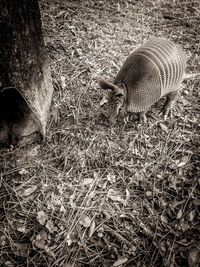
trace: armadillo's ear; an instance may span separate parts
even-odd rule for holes
[[[101,78],[98,82],[100,87],[103,89],[110,89],[115,90],[116,86],[115,88],[115,85],[109,82],[102,79]]]
[[[119,95],[126,96],[126,88],[124,87],[119,87],[109,82],[102,79],[100,79],[99,82],[99,86],[103,89],[110,89],[114,91],[116,95]]]

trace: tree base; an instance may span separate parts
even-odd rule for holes
[[[37,141],[38,137],[40,134],[40,128],[35,117],[34,112],[30,108],[21,94],[17,89],[13,88],[7,88],[0,92],[0,146],[8,146],[11,144],[21,144],[20,146],[27,143],[33,142]]]

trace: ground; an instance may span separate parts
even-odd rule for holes
[[[172,1],[168,0],[140,1],[121,0],[117,1],[73,1],[41,0],[40,5],[44,35],[54,87],[54,93],[47,130],[47,135],[42,145],[34,145],[25,152],[18,148],[12,147],[1,151],[0,160],[1,175],[0,186],[0,266],[7,266],[171,266],[198,266],[200,259],[200,215],[199,211],[200,199],[199,117],[199,81],[198,76],[184,80],[172,117],[165,121],[159,114],[164,103],[162,99],[147,112],[147,123],[140,125],[135,114],[127,124],[121,119],[112,127],[106,122],[107,109],[100,106],[101,98],[107,94],[99,87],[97,82],[100,77],[107,77],[111,82],[127,57],[134,49],[152,37],[163,37],[172,40],[183,47],[187,55],[187,74],[200,73],[199,55],[200,17],[199,1]]]

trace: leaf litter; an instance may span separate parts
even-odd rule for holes
[[[134,114],[125,126],[121,118],[114,127],[110,128],[107,123],[106,101],[105,94],[98,86],[98,78],[107,76],[111,83],[125,59],[133,50],[151,37],[159,36],[171,39],[183,46],[189,56],[187,71],[191,73],[200,72],[198,43],[199,19],[199,1],[148,1],[144,2],[124,0],[118,1],[52,1],[41,0],[40,4],[45,42],[49,57],[54,89],[54,96],[47,129],[47,136],[44,145],[31,148],[26,159],[25,153],[11,147],[0,154],[0,196],[1,200],[0,243],[0,265],[7,266],[68,266],[199,266],[199,187],[200,183],[199,152],[199,82],[197,78],[185,80],[173,112],[172,118],[165,121],[158,115],[163,104],[162,100],[155,104],[147,113],[148,119],[146,125],[138,125]]]

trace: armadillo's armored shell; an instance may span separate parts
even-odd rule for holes
[[[131,112],[140,112],[147,109],[163,96],[171,92],[178,91],[184,75],[186,64],[186,55],[182,49],[171,41],[163,39],[154,39],[149,41],[134,51],[126,60],[118,74],[113,84],[118,84],[122,82],[126,85],[127,91],[127,110]]]

